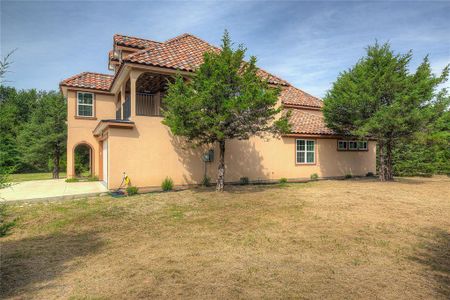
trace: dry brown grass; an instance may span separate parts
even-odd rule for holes
[[[329,298],[334,299],[379,298],[383,299],[450,298],[450,180],[446,176],[432,179],[406,179],[393,183],[382,183],[371,180],[324,181],[284,186],[262,186],[228,187],[228,191],[218,194],[209,189],[197,189],[178,192],[149,194],[117,199],[107,197],[85,200],[46,204],[19,205],[11,207],[11,213],[19,217],[18,224],[10,236],[1,239],[2,295],[7,298],[83,298]]]

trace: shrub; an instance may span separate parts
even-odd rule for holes
[[[5,204],[1,204],[0,207],[0,237],[2,237],[8,234],[9,230],[15,225],[15,220],[9,221],[10,220],[7,221],[8,216],[6,212],[6,206]]]
[[[243,185],[248,185],[249,183],[249,178],[247,177],[241,177],[240,180],[240,184]]]
[[[280,184],[286,184],[288,181],[288,179],[286,178],[280,178],[279,181]]]
[[[87,178],[87,181],[99,181],[99,180],[98,176],[91,176]]]
[[[67,178],[65,181],[65,182],[70,183],[75,182],[79,182],[79,179],[74,177],[75,178]]]
[[[345,177],[345,179],[349,179],[353,177],[352,174],[346,174]]]
[[[173,189],[173,181],[170,177],[166,177],[163,182],[162,181],[161,187],[163,191],[169,191]]]
[[[139,189],[137,189],[139,188],[134,186],[130,186],[126,188],[127,194],[128,196],[132,196],[137,194]]]
[[[210,185],[210,178],[208,176],[204,176],[201,182],[201,185],[206,187]]]
[[[317,173],[314,173],[310,175],[310,179],[313,180],[318,180],[319,177]]]
[[[366,177],[374,177],[374,173],[372,172],[368,172],[366,175]]]

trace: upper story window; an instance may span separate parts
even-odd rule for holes
[[[77,92],[77,116],[84,117],[94,117],[94,94],[90,93],[82,92]]]
[[[315,162],[315,141],[313,140],[297,139],[296,142],[296,163],[299,164],[314,164]]]

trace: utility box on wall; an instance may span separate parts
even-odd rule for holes
[[[212,162],[214,159],[214,150],[212,149],[210,150],[204,154],[202,158],[204,162]]]

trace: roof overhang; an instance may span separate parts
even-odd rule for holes
[[[362,139],[355,136],[346,135],[326,134],[322,134],[302,133],[292,133],[288,134],[283,134],[282,137],[302,138],[313,138],[332,139],[348,139],[353,140]],[[376,141],[376,139],[371,137],[369,137],[365,140]]]
[[[97,137],[101,137],[106,130],[110,128],[131,129],[133,129],[135,126],[134,122],[130,121],[116,120],[101,120],[97,125],[93,131],[93,135]]]

